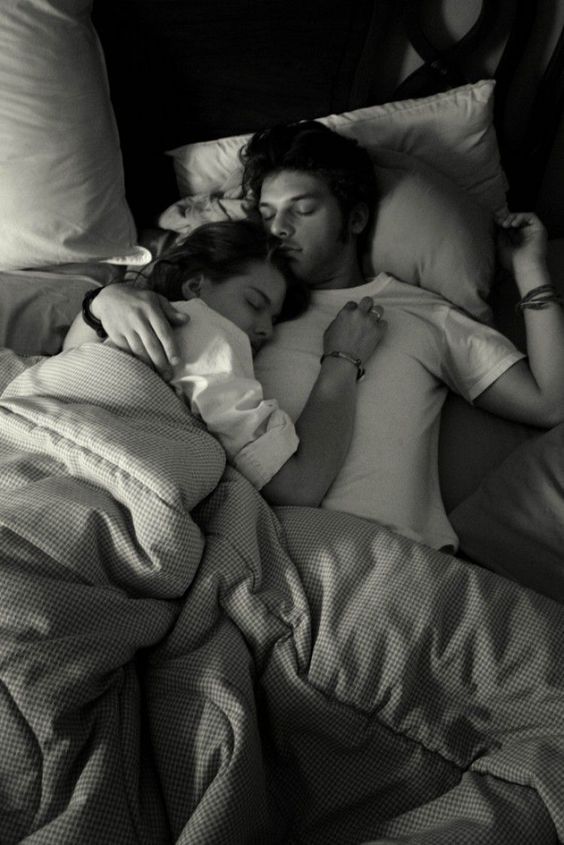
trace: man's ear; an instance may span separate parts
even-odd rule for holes
[[[359,235],[363,232],[367,225],[369,217],[369,209],[367,204],[363,202],[360,202],[355,205],[350,214],[349,221],[349,230],[352,234]]]
[[[199,297],[203,282],[203,274],[198,274],[197,276],[193,276],[185,280],[182,284],[182,294],[186,300]]]

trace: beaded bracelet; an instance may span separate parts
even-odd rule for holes
[[[516,305],[516,311],[522,313],[525,309],[536,310],[542,310],[550,304],[555,303],[560,305],[564,304],[562,298],[557,292],[553,285],[547,284],[533,289],[526,294]]]
[[[346,360],[353,364],[357,369],[357,382],[365,376],[365,371],[361,359],[348,353],[336,350],[334,350],[322,355],[320,359],[321,365],[325,359],[329,357],[334,357]]]

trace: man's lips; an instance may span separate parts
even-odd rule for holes
[[[302,250],[299,247],[295,246],[287,245],[283,245],[279,247],[278,246],[278,251],[284,254],[288,254],[298,252]]]

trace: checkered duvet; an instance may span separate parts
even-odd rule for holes
[[[227,466],[220,448],[154,373],[137,361],[103,345],[91,345],[31,367],[6,350],[0,356],[0,587],[0,843],[97,843],[203,843],[472,843],[564,843],[564,607],[499,577],[413,543],[363,519],[307,508],[271,509],[240,475]]]

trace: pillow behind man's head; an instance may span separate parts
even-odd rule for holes
[[[491,312],[487,301],[495,269],[494,220],[475,199],[463,191],[448,178],[412,156],[392,150],[379,150],[375,157],[377,182],[379,194],[376,213],[363,264],[367,277],[385,271],[403,281],[435,291],[483,322],[491,322]]]

